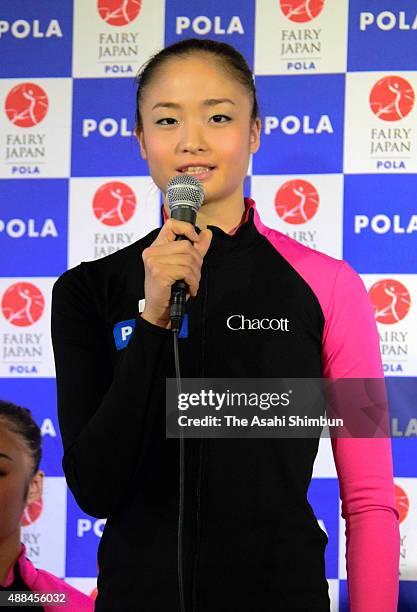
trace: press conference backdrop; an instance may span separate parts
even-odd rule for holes
[[[368,290],[380,334],[381,349],[393,415],[393,452],[397,502],[401,519],[400,610],[417,609],[417,460],[415,402],[417,387],[417,282],[416,270],[417,116],[417,3],[413,0],[193,0],[2,0],[0,8],[0,345],[1,397],[29,407],[42,429],[46,480],[43,502],[29,506],[23,518],[23,540],[32,563],[56,574],[93,597],[96,593],[97,549],[105,523],[82,513],[66,486],[61,466],[62,448],[56,413],[54,367],[50,335],[51,288],[58,275],[82,261],[99,258],[126,246],[160,225],[160,193],[150,178],[133,134],[136,71],[152,54],[168,44],[190,37],[211,38],[232,44],[244,54],[255,76],[262,117],[261,149],[251,160],[245,185],[246,193],[255,199],[263,222],[310,247],[348,261],[360,274]],[[339,490],[329,440],[322,440],[308,497],[322,528],[328,535],[326,566],[333,611],[347,609],[344,520],[340,516]]]

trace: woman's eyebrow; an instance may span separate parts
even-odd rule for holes
[[[221,103],[229,103],[235,106],[235,104],[232,100],[228,98],[215,99],[207,99],[202,102],[203,106],[211,107]],[[153,110],[160,107],[180,109],[181,105],[171,102],[159,102],[153,106],[152,109]]]

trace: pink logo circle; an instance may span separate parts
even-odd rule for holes
[[[280,7],[285,17],[294,22],[303,23],[308,22],[316,18],[321,12],[324,6],[325,0],[280,0]]]
[[[16,326],[23,327],[32,325],[40,319],[44,311],[45,303],[44,298],[40,290],[33,284],[26,282],[19,282],[9,287],[4,294],[1,303],[1,308],[4,316],[8,322]]]
[[[131,219],[135,212],[136,208],[136,198],[134,193],[129,186],[121,182],[115,181],[103,184],[95,194],[93,200],[93,210],[96,217],[99,221],[105,225],[112,226],[117,226],[122,225]]]
[[[409,509],[410,504],[409,499],[406,493],[399,485],[395,484],[395,488],[396,506],[399,513],[399,523],[402,523],[408,515]]]
[[[410,83],[405,79],[400,76],[392,76],[384,77],[377,81],[370,93],[369,101],[372,112],[380,119],[386,121],[397,121],[406,117],[411,111],[413,107],[415,99],[415,93]]]
[[[13,88],[6,97],[5,106],[5,111],[8,118],[14,125],[25,128],[34,126],[40,123],[45,117],[48,111],[49,103],[46,92],[40,87],[33,83],[21,83]]]
[[[311,183],[305,180],[299,179],[292,179],[282,185],[276,194],[275,199],[275,209],[280,218],[284,221],[291,224],[301,224],[306,222],[313,218],[317,211],[319,206],[319,196],[317,191]]]
[[[43,506],[42,499],[31,503],[27,505],[22,516],[21,522],[21,526],[25,527],[34,523],[40,516],[42,512]]]
[[[398,281],[391,279],[384,279],[372,285],[368,292],[374,312],[376,321],[385,324],[394,324],[404,319],[410,309],[411,301],[410,295],[406,287]]]
[[[98,0],[97,6],[100,17],[108,24],[114,26],[124,26],[136,19],[141,9],[142,0]]]

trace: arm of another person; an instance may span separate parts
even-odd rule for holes
[[[339,481],[343,517],[346,521],[346,562],[350,608],[350,612],[396,612],[398,603],[399,571],[399,516],[395,501],[391,443],[390,438],[346,438],[331,439],[334,458]],[[339,269],[333,291],[333,297],[325,324],[323,350],[323,376],[327,378],[383,378],[383,374],[377,329],[368,295],[361,278],[345,261]]]
[[[165,409],[165,381],[171,356],[172,332],[149,322],[138,315],[133,334],[114,371],[105,341],[105,330],[85,272],[85,263],[61,275],[54,285],[52,301],[52,339],[54,352],[57,384],[58,415],[64,450],[63,467],[68,485],[80,507],[88,514],[100,518],[107,517],[122,499],[141,461],[148,421],[152,411]]]

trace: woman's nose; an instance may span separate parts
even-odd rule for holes
[[[199,126],[193,125],[189,125],[183,127],[179,141],[179,146],[182,151],[189,151],[191,152],[205,150],[207,146],[201,130]]]

